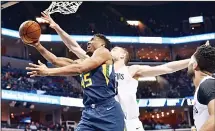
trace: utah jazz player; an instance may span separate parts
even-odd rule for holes
[[[126,66],[127,63],[129,59],[129,54],[124,48],[118,47],[114,47],[111,52],[114,63],[116,73],[116,77],[118,84],[118,95],[116,96],[116,100],[120,102],[122,108],[125,116],[124,121],[125,119],[126,131],[144,131],[142,123],[139,119],[139,107],[136,100],[136,94],[138,85],[138,81],[134,78],[139,77],[144,77],[157,76],[163,74],[171,73],[187,67],[189,60],[190,59],[186,60],[171,62],[163,65],[153,67],[144,65],[142,66],[138,65]],[[56,31],[61,38],[64,43],[69,49],[71,51],[76,54],[79,58],[84,59],[89,57],[86,53],[74,39],[63,30],[60,27],[48,14],[42,14],[43,16],[42,18],[48,21],[47,23]]]
[[[75,131],[124,131],[124,115],[121,108],[120,104],[114,98],[116,93],[115,88],[115,75],[113,67],[113,62],[112,57],[108,49],[110,48],[110,41],[103,35],[97,34],[88,42],[87,53],[92,55],[91,57],[87,58],[81,62],[77,64],[69,64],[65,66],[57,68],[48,68],[43,64],[39,60],[39,65],[34,64],[30,63],[30,67],[25,68],[32,71],[27,73],[32,77],[37,76],[55,76],[72,75],[76,75],[81,74],[82,84],[84,91],[84,95],[83,102],[85,107],[82,113],[82,117],[80,122]],[[38,41],[34,46],[48,61],[48,53],[43,47],[43,52],[41,45]]]

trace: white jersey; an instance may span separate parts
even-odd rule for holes
[[[138,81],[131,76],[128,70],[128,67],[126,66],[124,66],[119,69],[120,70],[115,71],[116,75],[117,82],[118,84],[117,89],[118,87],[118,95],[115,97],[116,99],[120,104],[125,115],[125,119],[129,120],[133,119],[137,119],[139,116],[139,107],[137,103],[136,96],[137,89],[138,85]]]
[[[198,131],[200,130],[202,126],[207,120],[209,116],[208,108],[207,105],[204,105],[200,103],[198,95],[200,95],[201,91],[200,93],[199,91],[201,84],[208,79],[215,79],[212,77],[208,76],[204,78],[200,83],[195,92],[194,99],[193,114],[195,126],[196,126],[197,130]],[[203,99],[202,97],[201,99]]]

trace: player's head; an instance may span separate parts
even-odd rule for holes
[[[115,47],[111,50],[111,54],[114,61],[120,61],[121,60],[125,62],[125,64],[127,64],[129,60],[129,51],[128,53],[127,49],[120,47]]]
[[[198,47],[196,51],[191,58],[191,60],[188,65],[188,72],[187,72],[189,77],[194,78],[195,76],[195,72],[198,71],[208,74],[211,74],[215,72],[215,49],[214,47],[202,45],[203,46]]]
[[[104,35],[100,34],[95,34],[93,38],[86,44],[88,44],[87,47],[87,53],[93,53],[94,51],[102,46],[103,46],[109,50],[110,50],[111,45],[110,42]]]

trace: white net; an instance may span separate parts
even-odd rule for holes
[[[63,2],[52,2],[48,9],[45,10],[45,12],[49,13],[47,14],[52,14],[56,12],[58,12],[62,14],[71,14],[76,12],[81,4],[83,3],[79,1],[74,2],[70,1],[65,1]]]

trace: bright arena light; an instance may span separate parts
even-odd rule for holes
[[[139,21],[129,20],[126,22],[130,25],[134,26],[138,26],[139,25]]]
[[[174,111],[176,110],[171,110],[172,113],[176,112]]]
[[[204,22],[203,16],[198,16],[194,17],[190,17],[189,20],[190,25],[191,24],[200,23]]]

